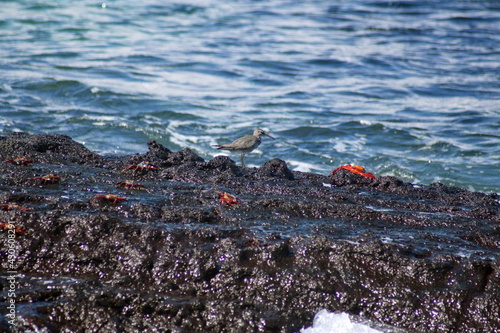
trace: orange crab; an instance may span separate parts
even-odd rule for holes
[[[222,192],[220,191],[214,190],[215,192],[220,194],[219,200],[221,203],[221,204],[229,206],[236,206],[244,203],[238,199],[238,198],[226,192]]]
[[[122,170],[122,172],[124,172],[128,170],[133,169],[133,173],[135,176],[135,174],[139,169],[141,174],[145,171],[151,170],[152,171],[157,171],[157,167],[156,167],[149,163],[151,162],[143,161],[141,163],[137,164],[133,164],[129,166]]]
[[[15,209],[22,211],[29,211],[32,209],[24,207],[23,207],[19,205],[15,204],[0,204],[0,210],[9,211],[11,211]]]
[[[14,159],[10,159],[2,162],[2,164],[9,164],[7,163],[18,165],[30,165],[34,163],[32,162],[34,161],[23,158],[18,158]]]
[[[221,204],[229,206],[236,206],[244,203],[238,199],[238,198],[226,192],[219,191],[219,190],[212,189],[210,190],[205,190],[201,192],[214,192],[219,194],[219,200]]]
[[[239,200],[239,199],[232,195],[226,192],[222,192],[220,198],[219,197],[220,202],[224,205],[233,206],[239,205],[244,203],[240,201]]]
[[[31,180],[35,180],[45,185],[49,183],[53,183],[51,184],[57,183],[60,179],[60,177],[53,174],[48,174],[48,175],[30,178]]]
[[[110,194],[106,194],[108,195],[98,195],[91,197],[91,199],[101,201],[108,201],[114,203],[112,204],[116,204],[120,202],[121,201],[129,201],[125,198],[123,198],[116,195]]]
[[[27,231],[23,228],[19,226],[16,226],[12,224],[4,222],[0,222],[0,230],[5,233],[6,233],[10,230],[14,230],[15,235],[18,236],[26,235],[27,233]]]
[[[133,180],[124,180],[126,181],[121,181],[116,183],[116,186],[125,188],[130,189],[145,189],[146,187],[146,186],[140,183],[137,183]]]
[[[375,180],[375,176],[372,173],[366,172],[365,168],[361,166],[357,165],[345,165],[337,168],[331,172],[331,175],[335,174],[337,171],[342,169],[347,170],[353,173],[364,176],[364,177],[369,178],[373,180]]]

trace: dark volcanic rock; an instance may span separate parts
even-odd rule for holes
[[[350,171],[341,169],[334,173],[329,175],[329,179],[330,183],[336,186],[341,187],[345,187],[351,185],[365,185],[370,184],[374,181],[372,179],[364,177],[364,176],[352,173]],[[401,183],[403,182],[399,180]]]
[[[168,159],[172,153],[173,152],[168,149],[155,141],[151,141],[147,143],[149,150],[146,156],[144,156],[144,159],[149,160],[153,158],[164,159],[162,160]]]
[[[2,269],[16,271],[16,326],[9,325],[8,317],[0,317],[1,330],[7,332],[43,331],[164,332],[294,332],[311,325],[314,314],[321,309],[345,312],[412,332],[493,332],[500,327],[500,211],[497,194],[476,193],[439,184],[417,187],[393,177],[379,177],[373,181],[340,169],[333,177],[290,171],[284,161],[275,158],[260,168],[242,169],[227,157],[219,156],[207,162],[188,149],[172,152],[154,141],[148,143],[148,153],[129,156],[98,156],[66,136],[15,133],[0,139],[0,152],[4,159],[27,157],[35,162],[29,166],[0,164],[0,205],[0,220],[24,228],[29,234],[16,236],[15,268],[7,260],[9,240],[7,232],[0,235]],[[146,160],[156,166],[158,171],[135,172],[123,168]],[[8,273],[3,273],[1,311],[8,314]],[[236,196],[244,203],[226,207],[218,199],[223,191]],[[29,178],[53,173],[61,177],[57,184],[45,184]],[[113,193],[128,200],[115,203],[91,197]],[[116,183],[128,179],[144,186],[130,189],[117,187]]]
[[[276,159],[272,160],[268,161],[258,170],[257,174],[262,177],[281,178],[290,180],[294,179],[293,173],[289,170],[284,160]]]
[[[64,161],[82,164],[87,164],[91,161],[98,159],[98,155],[90,151],[82,145],[72,140],[69,136],[63,135],[30,135],[26,133],[13,132],[8,137],[0,137],[0,156],[5,160],[13,158],[24,157],[33,160],[38,163],[61,163]]]
[[[227,174],[228,177],[234,176],[241,175],[240,169],[233,160],[226,156],[217,156],[211,160],[205,165],[204,170],[210,170],[211,173],[220,175],[223,174]]]

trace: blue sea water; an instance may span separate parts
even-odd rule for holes
[[[221,153],[210,145],[228,143],[260,126],[277,139],[266,139],[256,152],[246,157],[247,166],[261,166],[267,159],[278,158],[285,160],[291,169],[326,174],[342,164],[360,164],[376,175],[393,175],[413,183],[426,184],[437,182],[478,191],[500,192],[500,2],[496,0],[472,1],[403,0],[289,1],[285,0],[245,1],[241,0],[51,1],[2,1],[0,16],[0,134],[5,135],[13,131],[67,134],[96,152],[127,154],[147,151],[147,141],[156,140],[172,150],[190,148],[207,160]]]

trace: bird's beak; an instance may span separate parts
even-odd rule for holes
[[[270,138],[275,139],[275,138],[270,135],[266,133],[264,133],[264,135]]]

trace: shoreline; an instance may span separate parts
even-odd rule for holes
[[[491,331],[500,326],[500,208],[498,194],[486,194],[438,184],[414,186],[394,177],[382,176],[373,180],[341,170],[332,176],[291,171],[283,160],[272,159],[259,168],[242,169],[229,158],[221,155],[206,161],[188,149],[173,152],[153,141],[148,143],[148,153],[132,155],[97,155],[65,135],[32,135],[24,133],[13,133],[0,139],[1,160],[25,158],[34,162],[28,165],[0,164],[0,204],[11,205],[11,210],[0,210],[0,221],[23,228],[28,234],[17,236],[19,287],[16,293],[18,327],[11,326],[2,318],[0,326],[5,331],[46,328],[50,331],[88,329],[109,331],[151,329],[179,331],[235,331],[294,332],[311,325],[315,313],[322,309],[347,313],[410,331],[472,332]],[[237,197],[241,204],[230,205],[220,202],[222,192]],[[136,168],[145,160],[158,170]],[[8,238],[3,234],[0,242],[3,250]],[[6,306],[1,305],[0,312],[7,313]],[[46,175],[58,177],[47,180]]]

